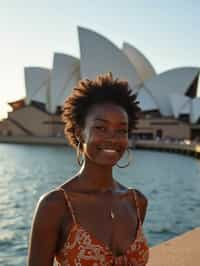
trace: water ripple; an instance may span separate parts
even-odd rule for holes
[[[17,145],[0,144],[0,158],[1,162],[0,167],[0,265],[9,266],[13,265],[17,266],[21,266],[25,265],[27,250],[28,237],[34,209],[40,196],[63,182],[78,170],[74,153],[71,149],[64,147]],[[133,151],[134,161],[130,167],[125,169],[115,169],[114,173],[119,181],[128,186],[136,187],[140,190],[147,196],[149,203],[144,229],[147,235],[150,245],[154,245],[192,229],[200,225],[200,201],[199,197],[200,193],[200,165],[199,161],[189,157],[174,154],[145,151]]]

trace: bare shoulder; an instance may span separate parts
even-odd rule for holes
[[[136,189],[135,190],[135,191],[137,195],[137,199],[139,200],[140,204],[144,205],[145,206],[149,205],[148,204],[148,200],[146,196],[140,191]]]
[[[141,220],[143,224],[146,214],[146,212],[148,204],[148,200],[146,196],[140,191],[136,189],[135,189],[137,200],[139,206],[141,219]]]
[[[134,190],[136,194],[136,198],[140,213],[141,222],[143,223],[146,215],[147,205],[148,207],[148,201],[146,197],[143,193],[136,189],[134,189]],[[123,196],[128,197],[132,202],[132,196],[133,188],[129,188],[117,182],[118,189],[116,190],[119,191]]]
[[[60,227],[62,222],[62,218],[64,213],[64,207],[65,203],[63,199],[63,196],[59,190],[53,190],[41,196],[37,204],[34,215],[31,229],[29,241],[28,260],[28,265],[31,266],[36,266],[34,265],[41,266],[52,265],[53,258],[56,250],[59,236]]]
[[[59,212],[62,208],[64,205],[63,194],[59,189],[55,189],[42,195],[39,200],[37,205],[37,209],[42,210],[40,211],[45,210],[43,211],[48,212],[52,213],[52,211],[54,211]]]
[[[53,228],[55,229],[59,227],[64,211],[65,204],[62,193],[58,190],[56,189],[42,195],[39,200],[35,209],[33,220],[33,225],[34,225],[33,229],[36,228],[43,228],[44,230],[44,226],[47,229]]]
[[[136,192],[137,199],[140,203],[141,204],[145,206],[149,205],[148,204],[148,201],[145,195],[140,191],[136,189],[133,190]],[[117,191],[128,195],[133,189],[132,187],[127,187],[118,182],[116,182],[117,186]]]

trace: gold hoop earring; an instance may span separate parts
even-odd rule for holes
[[[117,164],[115,165],[119,168],[125,168],[129,166],[132,160],[132,155],[129,148],[126,150],[128,153],[128,161],[125,165],[121,165]]]
[[[76,151],[76,156],[77,162],[79,166],[82,166],[84,162],[84,157],[81,152],[80,149],[81,142],[79,140]],[[82,155],[82,159],[81,157]]]

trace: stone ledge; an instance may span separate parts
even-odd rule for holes
[[[200,227],[199,227],[182,235],[162,243],[157,246],[152,247],[150,250],[150,257],[147,266],[200,266]]]
[[[24,144],[44,144],[61,145],[67,145],[67,142],[65,138],[63,137],[47,137],[29,136],[0,136],[0,143],[7,143]]]

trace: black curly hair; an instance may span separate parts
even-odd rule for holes
[[[138,118],[138,114],[140,109],[136,100],[136,94],[133,94],[132,90],[128,88],[128,82],[113,78],[111,72],[106,74],[97,76],[95,80],[91,80],[87,79],[79,81],[77,86],[73,89],[71,94],[66,100],[63,107],[62,120],[65,126],[64,131],[66,137],[71,145],[76,148],[78,144],[78,141],[75,134],[75,130],[77,127],[84,128],[85,119],[91,107],[96,104],[110,102],[120,106],[120,107],[124,108],[128,115],[128,129],[129,133],[135,128]]]

